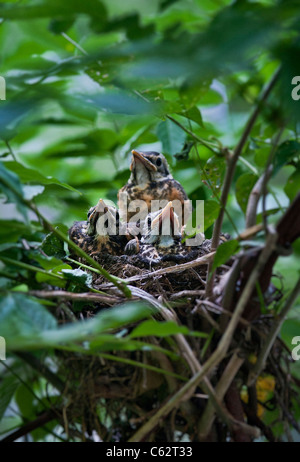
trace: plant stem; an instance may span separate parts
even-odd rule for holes
[[[244,361],[244,358],[241,358],[235,353],[231,358],[221,378],[216,386],[215,391],[220,401],[222,401],[229,387],[237,373]],[[209,400],[203,413],[200,419],[198,427],[198,434],[200,440],[205,440],[207,436],[210,432],[215,416],[215,409],[213,403]]]
[[[36,297],[45,299],[60,298],[65,300],[84,301],[92,301],[102,303],[113,304],[122,302],[124,299],[116,297],[110,295],[106,295],[90,293],[76,293],[56,290],[52,291],[44,291],[46,290],[34,291],[34,290],[29,292],[28,294]]]
[[[63,37],[76,48],[83,54],[86,56],[88,56],[88,54],[80,45],[64,32],[61,32],[62,37]]]
[[[5,139],[5,143],[8,149],[11,156],[12,156],[13,160],[17,162],[17,160],[13,151],[11,147],[9,142],[6,140]]]
[[[215,223],[213,231],[211,251],[216,250],[219,244],[219,240],[222,227],[225,209],[236,166],[239,157],[247,141],[253,127],[260,113],[262,107],[278,79],[280,67],[274,74],[270,81],[263,92],[255,109],[249,119],[238,143],[230,159],[229,157],[221,197],[221,209],[218,217]],[[209,298],[212,296],[212,292],[215,275],[215,271],[210,278],[207,278],[206,293],[206,297]],[[213,262],[208,265],[207,276],[211,273]]]
[[[250,371],[247,385],[250,386],[255,382],[260,373],[264,368],[266,360],[275,341],[282,325],[288,312],[297,298],[298,294],[300,290],[300,277],[290,295],[286,301],[284,306],[280,313],[279,318],[273,322],[273,324],[271,328],[259,354],[256,362],[252,370]]]
[[[26,263],[19,261],[6,257],[0,255],[0,260],[4,262],[5,263],[11,264],[18,267],[31,271],[38,273],[44,274],[51,277],[64,281],[63,277],[45,270]]]
[[[203,145],[209,149],[215,154],[219,152],[220,150],[218,146],[213,143],[207,141],[201,138],[195,134],[190,130],[185,127],[178,121],[171,116],[169,115],[166,116],[166,117],[178,126],[184,131],[187,133],[198,142]]]

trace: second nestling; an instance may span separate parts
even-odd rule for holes
[[[202,243],[204,238],[203,234],[199,235],[197,241],[198,245],[194,246],[189,246],[182,242],[184,228],[180,228],[178,217],[170,201],[162,210],[148,214],[145,220],[140,241],[133,239],[126,244],[125,251],[126,255],[135,255],[134,260],[147,266],[156,265],[165,262],[183,263],[194,259],[203,254],[207,253]]]

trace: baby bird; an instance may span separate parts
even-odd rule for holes
[[[173,201],[173,205],[178,216],[182,223],[186,222],[191,212],[191,204],[185,191],[181,184],[173,178],[170,172],[169,166],[165,157],[161,154],[157,152],[144,152],[132,150],[132,159],[130,168],[131,174],[129,179],[126,185],[120,189],[118,194],[119,208],[122,219],[129,221],[137,212],[137,207],[139,210],[140,219],[145,219],[146,215],[151,211],[151,201],[156,200]],[[139,203],[132,201],[140,201]]]
[[[128,240],[126,229],[121,231],[122,226],[119,219],[119,213],[117,209],[111,206],[107,206],[101,198],[97,205],[91,208],[88,213],[87,222],[75,222],[69,231],[69,238],[87,253],[94,258],[99,259],[103,254],[118,255],[122,255],[126,244]]]
[[[182,235],[178,218],[171,201],[161,210],[148,214],[145,220],[141,239],[139,243],[133,240],[129,241],[125,248],[125,253],[131,255],[136,254],[137,260],[147,265],[156,264],[168,261],[178,263],[189,261],[197,257],[199,253],[199,245],[192,247],[185,245],[182,241]]]
[[[126,234],[120,234],[121,226],[122,226],[120,222],[119,213],[116,208],[106,205],[104,201],[100,199],[97,205],[90,215],[88,220],[87,235],[91,238],[91,242],[88,248],[88,253],[93,257],[101,254],[102,253],[107,253],[111,255],[121,255],[127,242]]]
[[[87,230],[89,222],[89,217],[96,207],[94,206],[89,209],[87,216],[87,220],[83,221],[77,221],[70,227],[68,231],[69,239],[71,240],[86,252],[87,251],[87,247],[90,242],[87,232]],[[72,255],[74,252],[70,247],[69,250]]]

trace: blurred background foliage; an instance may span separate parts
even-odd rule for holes
[[[232,186],[223,230],[234,236],[245,227],[245,207],[251,188],[264,171],[272,144],[279,131],[283,129],[278,149],[267,200],[270,222],[276,222],[299,190],[299,128],[300,102],[291,100],[292,78],[300,73],[299,2],[295,0],[151,0],[91,0],[63,2],[59,0],[13,0],[0,3],[0,74],[6,78],[6,101],[0,101],[0,134],[1,178],[9,179],[27,199],[32,200],[52,223],[70,226],[74,220],[84,220],[90,206],[95,204],[100,197],[117,202],[117,190],[129,179],[130,149],[163,151],[169,161],[174,177],[182,183],[191,199],[205,199],[206,235],[210,237],[213,223],[219,211],[218,201],[225,169],[224,148],[233,149],[239,140],[261,92],[281,65],[280,79],[262,110],[239,161]],[[22,204],[4,187],[0,207],[0,226],[1,252],[21,260],[21,239],[40,243],[45,235],[33,212],[24,212]],[[296,242],[294,255],[278,259],[275,269],[285,290],[292,288],[297,278],[300,247]],[[296,306],[291,315],[293,322],[285,325],[282,333],[289,347],[291,337],[300,333],[300,321]],[[27,260],[60,275],[62,261],[42,261],[32,250]],[[15,268],[9,266],[1,280],[1,288],[14,287]],[[50,279],[40,274],[33,286]],[[31,223],[24,219],[27,214]]]

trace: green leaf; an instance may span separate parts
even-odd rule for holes
[[[0,297],[0,324],[1,334],[6,340],[7,349],[14,349],[15,343],[21,338],[33,338],[45,329],[52,329],[56,327],[56,320],[42,305],[35,300],[25,295],[15,292],[13,292]]]
[[[37,282],[42,283],[46,282],[49,284],[63,288],[66,286],[66,279],[68,278],[61,279],[61,280],[55,277],[52,276],[54,275],[58,275],[60,276],[64,270],[70,270],[71,266],[65,263],[61,263],[55,267],[50,270],[49,270],[47,274],[43,273],[37,272],[35,277]]]
[[[255,150],[255,157],[254,155],[255,164],[259,167],[265,168],[268,158],[270,154],[271,146],[262,146],[264,147],[259,147],[259,148]]]
[[[239,248],[239,242],[236,240],[229,240],[229,241],[222,243],[217,249],[214,259],[212,268],[212,272],[217,268],[228,261],[236,252]]]
[[[176,153],[180,152],[184,144],[186,137],[186,133],[179,127],[170,120],[166,118],[166,120],[159,123],[157,127],[157,135],[162,144],[163,148],[163,152],[167,153],[171,155],[175,155]]]
[[[173,352],[152,344],[140,341],[132,340],[128,337],[123,338],[119,338],[114,335],[105,334],[101,334],[94,340],[90,342],[89,348],[90,352],[109,351],[138,351],[136,350],[145,351],[159,351],[168,356],[174,359],[177,359]]]
[[[23,421],[21,417],[19,416],[12,416],[14,417],[9,416],[7,417],[3,417],[1,421],[0,422],[0,434],[4,434],[9,432],[19,427],[23,424]]]
[[[189,334],[189,329],[185,326],[180,326],[174,322],[170,321],[166,322],[159,322],[152,320],[147,320],[140,324],[130,333],[129,337],[132,338],[150,336],[156,336],[161,337],[173,335],[181,333],[181,334]]]
[[[56,19],[60,22],[64,20],[65,27],[70,27],[78,15],[83,14],[90,16],[92,22],[92,26],[97,32],[101,31],[106,21],[107,14],[103,4],[98,0],[86,0],[83,2],[79,0],[73,0],[72,3],[63,3],[58,0],[49,0],[45,1],[41,1],[32,5],[15,4],[9,5],[1,4],[0,11],[0,17],[12,20],[26,20],[46,18]],[[59,31],[55,29],[54,30],[58,32],[62,32],[60,27]]]
[[[24,204],[23,191],[22,186],[19,179],[17,175],[7,170],[7,162],[4,163],[0,162],[0,189],[6,196],[9,202],[16,203],[18,209],[25,219],[27,223],[28,221],[27,209]]]
[[[45,254],[49,256],[53,256],[59,259],[64,258],[66,254],[66,253],[64,249],[64,241],[63,241],[56,236],[52,231],[51,233],[47,234],[43,241],[42,240],[41,248]],[[58,225],[57,228],[61,231],[67,234],[68,230],[68,228],[64,225]]]
[[[33,403],[34,399],[33,393],[22,383],[18,388],[15,397],[16,402],[22,415],[23,416],[28,419],[33,419],[35,414],[34,413],[34,407]],[[33,385],[29,384],[27,384],[31,387]]]
[[[31,238],[37,231],[41,231],[40,225],[37,226],[31,222],[30,226],[18,221],[14,220],[0,220],[0,242],[16,242],[20,237]]]
[[[84,286],[91,288],[92,286],[92,275],[87,273],[81,269],[77,268],[78,269],[62,269],[61,271],[67,279],[79,285]]]
[[[204,167],[205,172],[208,177],[209,181],[208,187],[210,187],[216,191],[216,192],[220,192],[219,191],[223,182],[226,166],[226,161],[224,157],[216,156],[212,156],[206,163]],[[206,177],[204,177],[204,180],[206,184]]]
[[[278,148],[275,155],[274,162],[274,166],[273,175],[274,175],[279,171],[281,167],[285,165],[291,160],[296,157],[299,157],[300,151],[300,143],[294,140],[288,140],[284,142],[278,147]]]
[[[291,201],[294,199],[299,192],[300,176],[300,170],[296,170],[288,179],[286,184],[284,188],[284,191],[290,200]]]
[[[13,375],[6,375],[2,380],[0,384],[0,397],[1,395],[0,404],[0,422],[2,418],[16,391],[20,384],[19,380]],[[0,330],[1,332],[1,328],[0,326]]]
[[[55,257],[46,256],[41,253],[37,251],[33,251],[29,252],[28,256],[34,260],[39,263],[40,266],[44,269],[48,271],[53,270],[59,266],[60,265],[65,265],[65,263],[61,260]],[[68,269],[71,268],[68,264]]]
[[[87,100],[82,99],[81,104],[87,104],[93,107],[98,110],[103,111],[108,111],[112,113],[122,114],[129,115],[139,115],[152,114],[160,108],[160,104],[156,105],[155,103],[149,103],[140,98],[138,98],[124,91],[106,91],[106,92],[99,94],[95,96],[89,96]],[[77,105],[81,103],[78,101]]]
[[[219,203],[213,200],[205,200],[204,209],[204,231],[214,224],[214,223],[218,216],[220,210],[220,206]]]
[[[38,329],[36,329],[36,322],[32,325],[22,311],[19,317],[15,314],[17,310],[14,307],[8,298],[6,296],[6,300],[0,305],[0,309],[9,306],[4,314],[0,312],[0,322],[2,327],[3,318],[5,322],[5,335],[7,339],[7,350],[24,350],[46,348],[50,347],[57,348],[64,348],[73,349],[73,344],[87,340],[92,341],[111,329],[115,329],[151,316],[155,311],[153,308],[139,302],[128,303],[103,310],[93,318],[88,320],[66,325],[55,329],[52,316],[50,325],[46,322]],[[41,311],[33,310],[31,317],[36,312],[37,317],[41,316]],[[28,312],[28,303],[25,304]],[[41,319],[39,324],[46,320]],[[37,302],[33,302],[37,305],[41,306]],[[74,351],[76,351],[76,345],[74,345]]]
[[[197,106],[194,106],[189,109],[178,114],[191,120],[195,122],[202,127],[203,127],[203,122],[202,118],[201,113]]]
[[[77,193],[81,195],[81,193],[77,190],[71,186],[65,183],[63,183],[56,179],[50,176],[47,177],[42,174],[36,170],[28,168],[24,166],[18,162],[11,161],[9,162],[5,162],[5,166],[10,170],[16,174],[17,174],[20,179],[23,183],[27,183],[35,185],[56,185],[66,189]]]
[[[285,320],[282,326],[280,335],[282,339],[289,349],[293,349],[295,345],[292,345],[292,339],[300,335],[300,320],[297,318],[293,318]]]
[[[257,175],[249,173],[245,173],[239,177],[236,183],[236,198],[239,205],[243,212],[246,213],[248,202],[249,196],[254,186],[258,179]]]

